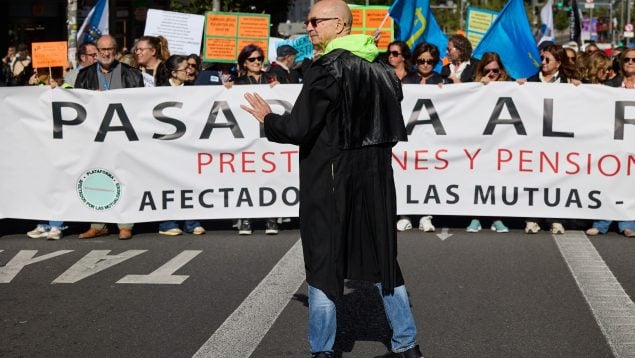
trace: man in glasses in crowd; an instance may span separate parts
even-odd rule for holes
[[[66,83],[73,87],[75,86],[75,81],[80,70],[93,64],[97,61],[97,48],[94,42],[83,42],[79,47],[77,53],[77,57],[78,63],[77,67],[70,71],[69,70],[64,78]]]
[[[388,320],[393,331],[391,350],[385,357],[422,357],[416,342],[416,329],[401,271],[397,262],[396,218],[396,199],[391,160],[392,147],[399,141],[407,140],[400,103],[403,97],[400,83],[390,66],[376,60],[379,52],[371,35],[350,35],[352,15],[346,3],[340,0],[321,0],[311,8],[306,25],[312,44],[323,52],[320,58],[313,63],[305,75],[301,92],[290,114],[280,115],[271,112],[271,108],[260,95],[248,93],[244,96],[250,104],[241,106],[264,124],[266,136],[270,141],[300,145],[300,227],[309,293],[309,311],[308,334],[312,357],[332,357],[336,331],[335,299],[342,298],[345,278],[373,282],[382,298]]]
[[[126,88],[144,87],[144,83],[141,71],[131,67],[116,60],[117,48],[116,40],[111,35],[103,35],[97,40],[96,45],[97,51],[96,62],[91,65],[80,70],[77,76],[74,87],[93,90],[104,91]],[[108,229],[105,223],[92,223],[90,229],[79,235],[79,239],[90,239],[109,234]],[[126,240],[132,238],[132,232],[133,224],[118,224],[119,232],[119,239]]]

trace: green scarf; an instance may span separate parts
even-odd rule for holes
[[[325,48],[324,55],[336,49],[344,49],[365,60],[372,63],[379,54],[379,51],[375,44],[372,36],[360,34],[353,35],[347,35],[333,39]]]

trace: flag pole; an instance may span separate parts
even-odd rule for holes
[[[378,43],[381,36],[381,30],[390,15],[388,11],[380,24],[376,30],[375,30],[373,38],[376,45]]]

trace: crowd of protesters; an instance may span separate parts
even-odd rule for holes
[[[0,74],[0,86],[44,85],[54,87],[102,90],[136,87],[202,85],[220,85],[230,88],[234,85],[265,84],[270,85],[302,83],[302,67],[310,65],[308,59],[301,63],[296,62],[297,51],[287,44],[277,48],[275,61],[267,65],[263,49],[253,44],[245,46],[240,52],[235,63],[210,63],[205,69],[199,55],[171,55],[165,38],[158,36],[142,36],[131,50],[120,50],[114,37],[105,34],[95,42],[82,43],[77,50],[77,67],[70,69],[33,70],[28,48],[25,44],[9,47],[6,56],[2,58],[2,70]],[[441,86],[467,82],[479,82],[486,85],[501,81],[557,83],[587,84],[602,84],[614,87],[635,88],[635,49],[622,47],[613,48],[609,53],[599,49],[595,44],[588,44],[583,51],[578,51],[577,45],[560,45],[545,41],[539,45],[541,65],[536,74],[525,79],[511,79],[499,55],[493,52],[484,53],[480,60],[472,57],[472,45],[462,34],[449,37],[447,52],[443,55],[435,45],[422,42],[412,49],[403,41],[394,41],[388,44],[385,61],[393,67],[396,75],[403,84],[413,84]],[[177,221],[160,222],[158,232],[163,235],[173,236],[188,233],[201,236],[206,231],[198,220],[185,220],[181,229]],[[526,218],[524,231],[530,235],[546,228],[554,234],[564,234],[567,224],[565,219]],[[60,239],[65,228],[64,222],[53,220],[38,223],[35,229],[27,233],[28,237],[35,238]],[[612,221],[599,219],[587,224],[587,236],[608,233]],[[109,234],[106,223],[93,223],[88,230],[80,234],[78,238],[89,239]],[[247,218],[233,220],[240,235],[252,235],[254,220]],[[618,231],[628,237],[635,237],[635,220],[617,222]],[[264,221],[265,234],[277,234],[279,225],[289,219],[269,218]],[[425,232],[435,232],[431,214],[419,216],[419,229]],[[132,238],[133,223],[119,223],[119,239],[123,240]],[[412,230],[411,216],[405,215],[395,219],[398,231]],[[508,228],[501,218],[490,218],[492,232],[507,233]],[[467,233],[482,230],[481,217],[473,217],[466,228]],[[440,72],[434,71],[441,62]]]

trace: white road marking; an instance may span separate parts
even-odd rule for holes
[[[61,283],[75,283],[81,280],[122,262],[143,253],[148,250],[129,250],[117,255],[107,255],[112,250],[92,250],[72,266],[53,281],[54,284]]]
[[[567,231],[567,234],[553,236],[577,284],[590,307],[616,358],[635,357],[635,305],[630,297],[626,293],[588,238],[583,232]]]
[[[35,263],[68,253],[74,250],[60,250],[44,255],[39,256],[34,258],[34,257],[38,250],[20,250],[4,267],[0,267],[0,283],[10,283],[16,275],[26,266]]]
[[[299,288],[305,279],[304,267],[301,242],[299,240],[278,262],[271,271],[194,355],[193,358],[227,357],[249,357],[257,347],[264,336],[268,331],[289,302],[292,296]]]
[[[443,227],[441,233],[437,234],[436,236],[443,241],[447,239],[452,236],[453,236],[453,234],[449,234],[449,230],[447,227]]]
[[[126,275],[116,283],[141,284],[182,284],[190,275],[174,275],[172,274],[186,264],[203,251],[200,250],[185,250],[151,273],[146,275]]]

